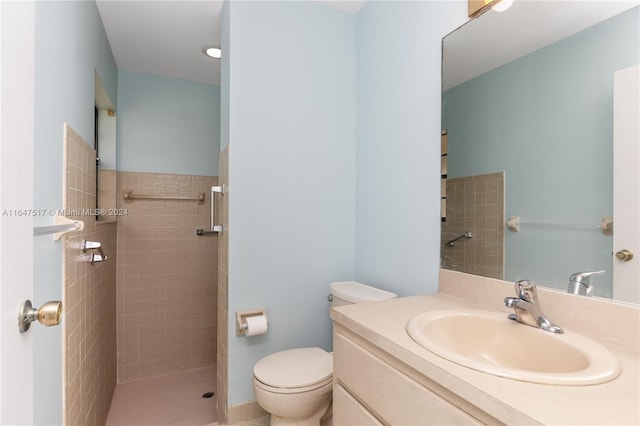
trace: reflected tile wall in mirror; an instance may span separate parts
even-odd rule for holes
[[[500,279],[504,279],[504,190],[505,172],[498,172],[482,175],[448,179],[446,184],[447,202],[447,218],[443,225],[441,253],[442,266],[447,269]],[[473,236],[470,240],[464,238],[456,242],[453,247],[448,247],[445,243],[466,233],[471,231]]]

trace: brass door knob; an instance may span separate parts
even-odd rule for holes
[[[37,321],[46,326],[58,325],[60,323],[62,312],[62,302],[58,301],[51,301],[44,304],[39,308],[33,308],[32,304],[30,300],[26,300],[21,306],[18,317],[18,321],[19,329],[21,333],[28,331],[32,322]]]
[[[633,257],[633,253],[628,250],[624,249],[619,251],[615,253],[616,258],[622,261],[629,261],[634,258]]]

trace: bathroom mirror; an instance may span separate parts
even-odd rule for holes
[[[612,298],[613,280],[612,232],[601,228],[612,216],[613,188],[613,73],[639,63],[640,8],[637,1],[515,1],[510,9],[502,13],[490,11],[446,36],[443,41],[442,129],[446,136],[446,181],[443,185],[447,216],[442,225],[441,263],[443,268],[512,281],[526,278],[545,286],[567,291],[570,275],[576,272],[606,270],[605,274],[592,277],[593,295]],[[472,237],[459,239],[451,246],[445,243],[470,232]],[[507,226],[510,217],[518,217],[520,222]]]
[[[96,208],[101,214],[97,215],[97,219],[101,222],[116,222],[116,216],[108,213],[115,211],[116,205],[116,115],[114,106],[104,87],[99,75],[95,71],[95,118],[94,123],[95,127],[94,144],[97,158],[96,165],[96,183],[97,193]]]

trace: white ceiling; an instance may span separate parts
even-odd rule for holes
[[[213,84],[220,83],[220,61],[207,58],[201,53],[204,46],[220,46],[220,13],[223,2],[210,0],[96,0],[97,4],[117,66],[121,69],[155,74]],[[506,12],[489,11],[480,18],[469,22],[446,38],[446,51],[444,66],[446,71],[445,88],[449,88],[610,17],[639,4],[640,0],[619,1],[613,0],[515,0],[513,6]],[[315,0],[350,13],[357,13],[366,1],[330,0]]]
[[[220,70],[219,61],[207,58],[202,52],[203,46],[220,44],[219,20],[222,1],[157,1],[153,0],[141,1],[97,0],[97,5],[117,66],[121,69],[155,74],[207,83],[219,84],[220,78]]]
[[[444,72],[443,90],[446,90],[472,78],[496,68],[524,55],[546,46],[640,4],[640,0],[625,1],[605,0],[568,1],[564,0],[515,0],[511,8],[504,12],[488,11],[478,19],[469,22],[459,29],[445,37],[443,62]]]
[[[148,73],[212,84],[220,84],[220,61],[207,58],[202,52],[203,46],[220,46],[220,14],[223,2],[210,0],[137,0],[96,0],[97,5],[118,69]],[[356,13],[366,1],[328,1],[321,2],[350,13]]]

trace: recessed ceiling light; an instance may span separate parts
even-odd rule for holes
[[[208,46],[203,48],[203,53],[207,56],[211,58],[218,59],[220,59],[222,55],[221,48],[217,47]]]

